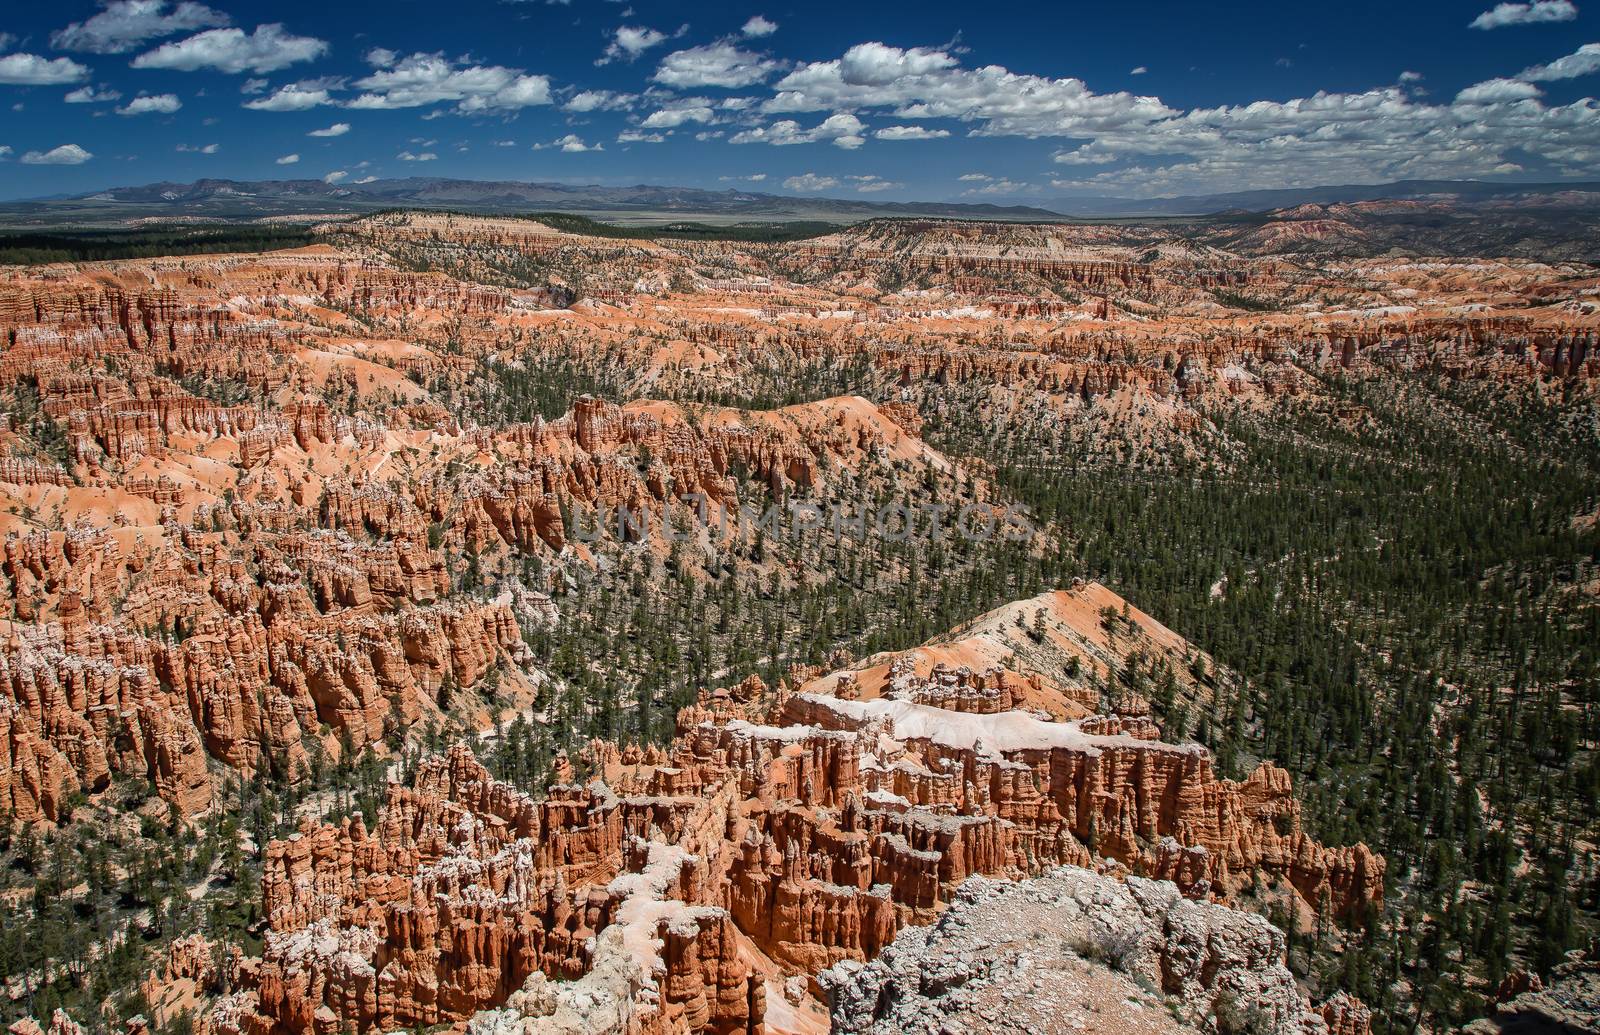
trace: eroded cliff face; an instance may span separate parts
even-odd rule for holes
[[[1518,261],[1250,258],[1137,228],[877,221],[789,249],[725,243],[619,242],[568,234],[531,222],[407,212],[325,227],[326,244],[281,253],[24,268],[0,275],[0,386],[11,408],[0,434],[0,636],[0,815],[49,820],[120,772],[145,778],[186,815],[212,800],[206,756],[241,772],[303,770],[309,738],[357,747],[450,710],[446,691],[506,674],[513,701],[531,690],[515,627],[533,612],[462,578],[480,556],[503,574],[532,557],[593,564],[594,551],[576,535],[605,507],[693,520],[687,494],[711,520],[792,492],[895,492],[928,468],[954,470],[919,438],[924,417],[976,407],[983,419],[1059,444],[1093,427],[1145,440],[1159,461],[1214,435],[1203,405],[1318,405],[1321,373],[1535,379],[1586,392],[1600,373],[1592,276],[1575,267]],[[558,362],[613,383],[629,403],[582,398],[561,418],[508,421],[484,401],[497,378]],[[784,389],[853,369],[882,402],[849,395],[758,412],[683,401]],[[987,687],[972,708],[1018,702],[1016,688]],[[1186,703],[1204,702],[1208,686],[1180,686]],[[532,280],[495,272],[522,263]]]
[[[146,779],[185,816],[206,810],[215,796],[208,757],[246,776],[263,768],[294,780],[308,767],[307,744],[360,749],[452,713],[451,694],[491,681],[509,704],[526,703],[539,676],[529,669],[520,626],[545,620],[545,608],[513,579],[476,577],[478,557],[493,558],[502,577],[516,558],[593,564],[592,551],[575,537],[598,530],[602,512],[650,516],[644,535],[657,536],[669,511],[682,526],[828,480],[827,473],[898,461],[949,465],[915,437],[915,420],[852,397],[769,411],[701,410],[648,401],[624,405],[584,397],[561,419],[462,427],[418,382],[460,375],[455,358],[394,340],[351,340],[357,315],[402,314],[427,329],[472,317],[490,328],[541,311],[536,297],[430,275],[355,266],[329,248],[255,258],[224,257],[199,267],[161,261],[123,264],[89,279],[44,272],[8,276],[0,288],[0,383],[20,404],[0,440],[23,448],[22,424],[60,436],[60,462],[11,456],[0,462],[0,624],[0,818],[59,820],[74,797],[103,790],[117,773]]]
[[[1106,888],[1135,873],[1156,879],[1129,888],[1164,889],[1161,909],[1199,917],[1252,880],[1275,885],[1339,916],[1381,902],[1384,862],[1363,846],[1330,849],[1304,834],[1286,774],[1266,764],[1241,783],[1217,778],[1203,747],[1163,744],[1147,716],[1086,715],[1070,718],[1020,704],[1018,694],[1070,701],[1042,671],[934,667],[921,676],[910,653],[884,660],[893,676],[881,689],[824,675],[805,685],[844,684],[846,694],[767,688],[756,679],[708,693],[678,716],[678,736],[664,749],[593,742],[584,754],[589,781],[558,783],[540,800],[495,781],[463,743],[423,764],[411,785],[393,784],[373,830],[356,820],[310,826],[267,847],[262,899],[270,932],[262,958],[235,961],[206,1024],[215,1035],[390,1030],[466,1020],[482,1035],[515,1031],[718,1032],[797,1030],[817,1020],[819,1004],[790,978],[875,959],[909,926],[935,922],[971,876],[1022,879],[1061,863],[1100,869]],[[1242,920],[1252,948],[1229,966],[1282,969],[1283,938],[1263,922]],[[1072,594],[1099,599],[1102,587],[1085,586],[1025,604],[1057,608],[1063,623],[1078,613]],[[1302,1002],[1279,988],[1278,1012],[1316,1030]],[[1228,984],[1196,958],[1212,995]]]

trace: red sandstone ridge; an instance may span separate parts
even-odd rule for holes
[[[1163,744],[1147,717],[1054,717],[1040,703],[1087,710],[1041,672],[920,667],[910,652],[886,661],[890,675],[874,692],[833,693],[822,676],[797,693],[754,680],[709,693],[679,715],[677,737],[664,749],[594,742],[587,751],[591,782],[558,784],[540,801],[495,781],[462,744],[424,764],[411,787],[393,783],[373,830],[356,820],[310,827],[267,848],[263,892],[270,931],[262,958],[233,963],[232,993],[216,1002],[204,1022],[213,1035],[389,1030],[470,1019],[485,1032],[527,1022],[527,1030],[659,1032],[797,1030],[818,1022],[816,1004],[783,979],[877,956],[905,925],[932,921],[970,875],[1021,878],[1061,862],[1170,880],[1188,897],[1226,901],[1252,877],[1283,881],[1310,907],[1345,914],[1382,899],[1383,860],[1363,847],[1328,849],[1304,834],[1286,773],[1267,764],[1242,783],[1217,778],[1203,747]],[[1046,607],[1061,627],[1108,592],[1088,585],[1021,605]],[[1013,626],[1012,606],[968,626],[964,644]],[[1355,1030],[1352,1010],[1330,1007],[1341,1029]]]

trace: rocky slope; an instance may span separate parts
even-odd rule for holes
[[[989,689],[1046,686],[1043,671],[942,669],[920,678],[910,655],[889,662],[898,675],[877,695],[763,687],[757,679],[709,693],[678,717],[679,734],[666,749],[595,741],[585,752],[586,784],[565,768],[542,800],[492,779],[463,744],[425,763],[410,784],[393,783],[374,829],[358,820],[310,826],[267,847],[262,899],[270,932],[261,959],[235,959],[213,981],[230,989],[205,1016],[207,1030],[220,1034],[404,1028],[470,1019],[475,1032],[806,1030],[821,1009],[795,977],[879,956],[908,925],[934,922],[971,876],[1022,877],[1062,862],[1177,882],[1137,884],[1177,917],[1189,916],[1187,901],[1227,900],[1244,880],[1264,881],[1338,916],[1382,899],[1384,861],[1362,847],[1327,849],[1303,834],[1286,775],[1266,764],[1242,784],[1216,778],[1203,748],[1162,744],[1150,719],[1109,715],[1062,720],[1017,701],[994,701]],[[1264,922],[1237,920],[1249,943],[1227,965],[1263,969],[1280,1012],[1303,1008],[1278,960],[1284,948]],[[1123,892],[1103,910],[1102,924],[1141,931],[1152,922],[1144,913],[1130,929]],[[1058,594],[1063,615],[1075,597],[1104,598],[1102,586]],[[1228,985],[1195,959],[1213,995]]]
[[[971,878],[935,924],[906,930],[872,963],[841,962],[820,976],[831,1002],[832,1030],[839,1035],[935,1035],[954,1030],[975,1034],[1023,1031],[1051,1035],[1088,1030],[1146,1033],[1201,1031],[1284,1033],[1361,1032],[1369,1021],[1362,1006],[1342,997],[1314,1011],[1285,965],[1283,934],[1257,916],[1184,898],[1173,884],[1134,877],[1119,880],[1074,867],[1063,867],[1018,883]]]

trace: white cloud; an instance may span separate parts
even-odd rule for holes
[[[351,181],[353,185],[360,185],[375,182],[378,178],[372,175],[370,175]]]
[[[1530,82],[1544,82],[1562,80],[1593,74],[1600,70],[1600,43],[1583,44],[1576,52],[1557,59],[1547,64],[1533,66],[1520,73],[1517,79]]]
[[[849,112],[836,112],[814,127],[803,130],[795,120],[780,120],[767,126],[760,126],[742,131],[729,138],[734,144],[763,143],[780,146],[830,141],[836,146],[846,149],[857,149],[864,141],[864,125],[859,118]]]
[[[891,141],[924,140],[936,139],[950,137],[950,131],[943,129],[931,129],[918,125],[899,125],[880,128],[872,134],[876,139]]]
[[[962,192],[964,196],[982,196],[1014,194],[1029,188],[1029,184],[1012,181],[1008,179],[1002,178],[998,179],[989,179],[983,186],[971,188]]]
[[[396,157],[400,160],[410,162],[423,162],[432,161],[437,159],[437,154],[430,152],[413,153],[409,150],[400,152]]]
[[[348,177],[348,172],[341,170],[338,170],[327,173],[323,178],[323,182],[327,184],[335,184]]]
[[[1141,127],[1101,132],[1088,144],[1056,156],[1056,162],[1072,165],[1106,164],[1106,170],[1081,178],[1052,181],[1064,189],[1166,194],[1312,185],[1329,182],[1372,183],[1403,179],[1479,178],[1525,171],[1529,159],[1539,162],[1543,175],[1583,176],[1600,161],[1600,110],[1588,98],[1565,106],[1547,106],[1524,85],[1493,79],[1469,88],[1449,104],[1429,104],[1398,86],[1351,94],[1320,94],[1283,102],[1257,101],[1247,105],[1194,110]]]
[[[1397,80],[1402,83],[1410,83],[1423,81],[1424,77],[1421,73],[1411,70],[1407,70],[1401,72]]]
[[[215,143],[204,145],[194,145],[180,144],[176,146],[175,150],[184,153],[195,153],[209,155],[216,154],[219,150],[219,145]]]
[[[618,133],[617,141],[621,143],[660,143],[666,140],[666,135],[656,132],[646,133],[631,129],[626,129]]]
[[[778,30],[778,24],[759,14],[750,18],[741,29],[741,34],[749,38],[759,38],[769,36]]]
[[[262,78],[248,78],[241,84],[240,92],[246,94],[258,94],[264,92],[270,85],[269,80]]]
[[[986,182],[994,179],[990,175],[981,173],[969,173],[961,175],[958,179],[963,182]]]
[[[368,50],[363,59],[370,65],[376,68],[387,68],[393,66],[399,58],[398,54],[391,49],[380,47],[375,47]]]
[[[348,103],[349,107],[359,109],[395,109],[425,106],[445,102],[456,102],[458,112],[467,113],[495,110],[513,110],[552,103],[549,77],[500,66],[476,66],[460,65],[441,55],[416,53],[398,61],[390,68],[376,71],[354,84],[365,92]]]
[[[1577,7],[1569,0],[1534,0],[1530,3],[1504,2],[1481,14],[1469,24],[1470,28],[1489,30],[1508,26],[1573,21],[1578,15]]]
[[[652,113],[643,120],[641,127],[645,129],[666,129],[675,128],[687,123],[696,123],[703,124],[712,122],[716,116],[708,105],[688,105],[680,107],[663,108]]]
[[[838,187],[840,183],[839,179],[808,172],[802,175],[790,176],[783,181],[783,186],[790,190],[807,193],[814,193]]]
[[[0,145],[0,160],[7,160],[14,150],[8,145]]]
[[[9,50],[16,41],[17,37],[13,34],[6,32],[0,32],[0,51]]]
[[[1527,82],[1502,78],[1485,81],[1461,90],[1456,97],[1456,104],[1461,105],[1484,105],[1523,101],[1542,96],[1539,88]]]
[[[555,148],[568,153],[580,153],[603,150],[603,145],[599,144],[590,145],[586,143],[576,134],[569,134],[549,144],[534,144],[534,150],[541,150]]]
[[[631,108],[638,99],[635,94],[619,93],[607,90],[584,90],[572,96],[563,106],[564,110],[575,112],[588,112],[600,110],[619,110]]]
[[[229,25],[229,17],[225,14],[195,2],[181,2],[171,6],[164,0],[110,0],[99,12],[82,22],[73,23],[51,35],[51,43],[56,49],[106,54],[123,53],[146,41],[195,30]]]
[[[30,151],[23,154],[20,160],[23,164],[40,165],[76,165],[85,163],[94,156],[79,145],[69,143],[58,146],[48,151]]]
[[[601,58],[596,61],[595,65],[603,65],[618,60],[633,61],[647,50],[660,44],[673,37],[652,28],[623,26],[616,29],[611,40]]]
[[[259,25],[252,34],[237,28],[212,29],[179,41],[164,44],[135,58],[132,63],[133,68],[191,71],[207,68],[233,74],[249,71],[260,74],[276,71],[297,63],[314,60],[328,52],[330,46],[324,41],[311,37],[295,36],[286,32],[280,23]]]
[[[742,88],[761,82],[780,69],[779,63],[762,55],[744,49],[727,40],[670,53],[662,61],[653,77],[654,81],[667,86],[684,89],[703,87]]]
[[[955,67],[958,61],[945,52],[923,48],[904,50],[876,42],[870,42],[851,47],[839,62],[839,71],[843,82],[857,86],[883,86],[902,78],[927,75]]]
[[[92,86],[85,86],[75,90],[71,91],[63,98],[66,103],[107,103],[118,100],[122,97],[121,92],[107,88],[97,89]]]
[[[295,83],[286,85],[269,95],[246,102],[243,107],[253,110],[277,112],[291,112],[308,110],[315,107],[335,103],[329,90],[319,85]]]
[[[171,114],[182,108],[182,102],[175,94],[163,94],[161,95],[143,95],[130,100],[127,104],[115,109],[119,115],[130,116],[153,113],[162,114]]]
[[[904,184],[886,180],[878,176],[869,174],[867,175],[854,175],[847,177],[857,192],[862,193],[872,193],[901,188]]]
[[[311,137],[326,138],[343,136],[349,132],[351,128],[349,123],[338,122],[324,128],[311,131],[306,135]]]
[[[1140,65],[1130,70],[1129,75],[1143,75],[1148,73],[1148,67]]]
[[[1095,94],[1080,80],[1016,74],[996,65],[973,70],[960,68],[956,58],[942,51],[918,48],[906,50],[873,42],[854,45],[840,59],[806,64],[795,69],[776,84],[777,94],[763,106],[768,113],[886,108],[902,119],[951,118],[975,124],[972,135],[1063,136],[1092,137],[1097,131],[1142,125],[1179,114],[1156,98],[1125,93]]]
[[[1432,178],[1484,178],[1532,169],[1548,177],[1583,176],[1600,164],[1600,106],[1588,97],[1563,106],[1547,104],[1530,81],[1583,74],[1594,51],[1584,50],[1519,76],[1476,84],[1446,103],[1430,103],[1422,92],[1401,84],[1349,94],[1328,93],[1210,108],[1178,109],[1153,96],[1095,92],[1081,81],[1019,74],[1002,67],[963,68],[951,52],[868,43],[852,47],[841,58],[798,66],[773,84],[774,95],[760,107],[767,114],[815,111],[858,119],[870,111],[883,111],[907,122],[946,118],[966,123],[968,136],[1056,137],[1079,141],[1055,156],[1057,164],[1075,169],[1052,182],[1063,189],[1156,194]],[[732,141],[788,144],[814,141],[819,134],[786,120],[736,133]]]
[[[292,153],[280,157],[275,160],[275,164],[282,165],[288,165],[297,164],[300,160],[300,156],[296,153]]]
[[[13,53],[0,58],[0,84],[37,86],[66,84],[78,82],[89,77],[89,68],[68,58],[48,59],[29,53]]]

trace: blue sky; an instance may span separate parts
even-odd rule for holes
[[[1424,177],[1512,179],[1600,178],[1600,19],[1579,0],[1302,4],[830,2],[728,6],[599,0],[392,0],[384,5],[226,0],[13,1],[0,10],[0,199],[168,180],[311,178],[352,185],[367,178],[419,175],[621,184],[650,183],[855,197],[1045,203],[1080,195],[1148,196]]]

